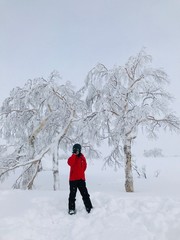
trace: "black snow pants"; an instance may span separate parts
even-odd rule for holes
[[[89,212],[90,212],[93,207],[90,199],[90,196],[86,187],[86,182],[83,180],[76,180],[72,181],[69,181],[70,186],[69,203],[69,210],[75,210],[75,205],[77,189],[79,190],[83,200],[85,207],[88,213]]]

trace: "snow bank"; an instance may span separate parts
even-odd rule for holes
[[[180,233],[180,194],[176,187],[180,182],[178,173],[180,164],[179,160],[174,160],[174,166],[168,159],[160,159],[158,167],[158,159],[155,167],[147,166],[149,176],[148,180],[135,178],[135,193],[128,193],[124,192],[123,184],[123,178],[119,172],[114,172],[109,169],[105,172],[100,170],[100,164],[89,164],[87,175],[87,186],[89,190],[94,208],[89,215],[85,210],[80,196],[78,192],[76,202],[77,210],[77,214],[72,216],[68,215],[67,211],[68,187],[68,169],[65,163],[61,163],[61,189],[58,193],[51,190],[19,191],[21,190],[0,190],[0,204],[1,208],[0,215],[0,240],[93,240],[110,240],[117,240],[121,239],[126,240],[178,240]],[[153,175],[154,170],[159,167],[162,172],[157,179]],[[163,160],[167,162],[161,166]],[[173,185],[175,181],[177,185]]]
[[[170,197],[146,196],[143,194],[112,193],[110,194],[98,192],[92,192],[92,201],[95,207],[90,214],[86,213],[79,195],[77,202],[77,214],[73,216],[67,215],[67,192],[37,191],[30,192],[18,191],[2,191],[0,201],[1,208],[0,219],[0,240],[53,240],[57,239],[62,240],[93,240],[97,240],[101,239],[106,240],[112,239],[117,240],[121,239],[126,240],[136,239],[137,240],[152,240],[157,239],[166,240],[177,240],[180,233],[180,198]]]

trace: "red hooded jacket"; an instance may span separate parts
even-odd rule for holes
[[[69,179],[70,181],[79,180],[85,180],[85,172],[87,165],[86,160],[83,154],[82,154],[79,156],[78,156],[74,154],[72,154],[72,155],[68,160],[68,164],[71,168],[70,169],[70,174]]]

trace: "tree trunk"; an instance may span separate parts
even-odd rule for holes
[[[20,188],[25,189],[23,190],[29,189],[27,190],[32,190],[34,179],[35,172],[36,172],[39,165],[40,164],[34,163],[36,164],[32,164],[29,166],[25,166],[23,170],[24,171],[22,175],[22,182]],[[35,153],[34,143],[35,139],[33,137],[32,140],[29,141],[29,151],[28,156],[29,154],[29,160],[32,159],[34,159]]]
[[[128,139],[125,142],[124,146],[125,162],[125,188],[126,192],[134,192],[133,182],[132,167],[131,150],[131,141],[132,140]]]
[[[58,135],[56,139],[57,139],[57,145],[54,149],[53,156],[53,172],[54,184],[53,186],[54,190],[58,190],[60,189],[59,170],[58,153],[59,146],[61,142],[61,141],[66,135],[68,130],[71,125],[72,121],[74,117],[74,113],[75,113],[73,109],[71,112],[71,115],[67,124],[59,135]]]
[[[31,180],[28,184],[27,186],[28,190],[32,190],[32,189],[34,182],[35,179],[37,175],[41,168],[41,161],[38,161],[36,164],[35,162],[31,168],[34,168],[32,175]]]
[[[59,170],[58,154],[58,150],[57,148],[59,147],[56,147],[53,153],[53,177],[54,181],[53,186],[54,191],[58,190],[60,189]]]

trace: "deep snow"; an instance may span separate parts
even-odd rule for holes
[[[180,161],[180,157],[145,159],[137,164],[146,164],[147,174],[147,179],[138,178],[134,172],[135,188],[135,193],[126,193],[124,190],[124,176],[122,170],[114,172],[113,169],[101,170],[102,164],[101,160],[88,163],[87,175],[87,185],[94,208],[90,214],[86,213],[81,198],[78,192],[76,204],[77,208],[77,214],[73,216],[67,215],[68,183],[68,176],[69,168],[65,161],[60,161],[61,190],[56,192],[51,190],[51,181],[52,177],[50,172],[45,172],[38,177],[36,184],[36,190],[30,191],[12,190],[8,189],[7,183],[1,185],[0,198],[0,204],[1,208],[0,215],[0,240],[101,240],[117,240],[121,239],[126,240],[178,240],[180,235],[180,193],[179,189],[180,183],[179,175]],[[159,170],[159,176],[155,178],[155,172]]]

